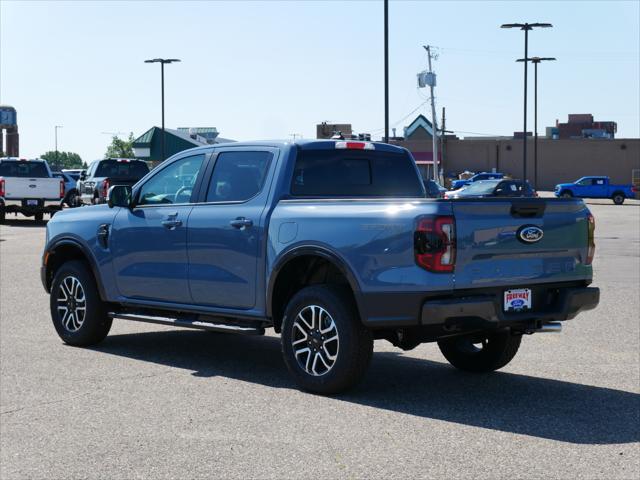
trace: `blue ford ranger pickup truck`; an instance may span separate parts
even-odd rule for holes
[[[594,176],[592,177],[583,177],[572,183],[559,184],[555,186],[554,191],[555,196],[569,198],[573,197],[586,198],[611,198],[616,205],[622,205],[626,198],[634,198],[638,190],[637,187],[631,184],[625,185],[615,185],[610,183],[609,177],[603,176]]]
[[[62,211],[49,221],[40,277],[50,297],[52,321],[63,342],[79,346],[97,345],[108,334],[113,318],[259,336],[269,327],[281,335],[283,359],[296,382],[306,390],[326,394],[340,392],[354,385],[364,374],[371,358],[374,340],[384,339],[405,350],[434,340],[448,361],[464,371],[487,372],[503,367],[515,356],[524,334],[560,330],[560,323],[598,305],[600,289],[591,287],[595,221],[581,199],[526,198],[464,199],[427,199],[415,162],[406,149],[379,143],[325,140],[321,141],[235,143],[198,148],[178,153],[131,186],[111,186],[107,204]]]

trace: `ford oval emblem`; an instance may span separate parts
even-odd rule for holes
[[[544,234],[542,229],[536,226],[532,225],[526,225],[519,228],[517,235],[519,240],[525,243],[535,243],[541,240]]]

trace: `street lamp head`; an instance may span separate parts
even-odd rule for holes
[[[510,23],[508,24],[502,24],[500,28],[518,28],[522,30],[531,30],[534,28],[549,28],[553,25],[549,23]]]
[[[160,63],[165,64],[177,62],[180,62],[180,59],[170,59],[157,58],[153,59],[149,59],[144,61],[144,63]]]
[[[540,63],[544,61],[554,61],[557,59],[553,57],[530,57],[527,59],[521,58],[516,60],[516,62],[522,62],[529,61],[535,64]]]

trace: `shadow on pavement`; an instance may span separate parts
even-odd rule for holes
[[[351,392],[334,397],[339,400],[426,418],[579,444],[611,444],[636,442],[640,440],[640,395],[618,390],[503,372],[484,375],[465,374],[446,364],[407,357],[395,352],[375,353],[369,371],[363,382]],[[195,331],[174,330],[110,336],[94,350],[101,352],[193,371],[193,375],[201,377],[221,376],[278,388],[295,388],[281,358],[279,338],[270,337],[250,337]]]
[[[4,226],[29,227],[28,228],[40,227],[41,228],[47,225],[48,220],[38,221],[33,220],[35,219],[30,218],[18,219],[14,219],[6,218],[4,222],[0,223]]]

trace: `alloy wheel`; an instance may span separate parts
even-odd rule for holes
[[[80,281],[74,276],[67,276],[59,284],[57,299],[57,309],[60,320],[64,328],[70,332],[76,332],[81,328],[85,318],[86,312],[86,299],[84,289]]]
[[[328,311],[316,304],[303,307],[297,315],[293,324],[292,345],[298,365],[308,374],[315,376],[321,376],[327,374],[334,366],[338,356],[339,348],[339,337],[336,325]]]

